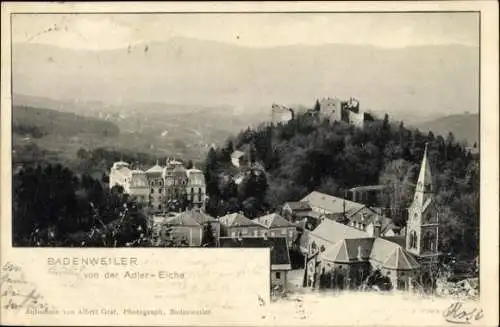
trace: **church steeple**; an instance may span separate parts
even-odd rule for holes
[[[435,258],[438,254],[438,236],[439,230],[438,209],[435,202],[431,200],[434,191],[433,187],[431,170],[428,160],[428,145],[426,143],[418,180],[413,202],[410,207],[408,213],[408,219],[406,228],[407,232],[406,237],[406,247],[408,251],[420,257]]]
[[[428,150],[428,145],[426,142],[425,147],[424,154],[421,165],[415,193],[414,198],[414,202],[416,202],[419,206],[423,206],[424,204],[434,191],[433,189],[432,176],[429,163],[427,154]]]

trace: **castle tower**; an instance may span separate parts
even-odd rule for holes
[[[438,210],[434,198],[434,187],[432,181],[432,175],[427,156],[427,144],[426,144],[414,197],[414,199],[409,209],[409,215],[406,230],[406,249],[411,253],[417,256],[420,262],[424,264],[429,263],[435,263],[439,255],[438,248],[438,241],[439,225]]]

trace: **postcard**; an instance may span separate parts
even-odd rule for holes
[[[492,1],[360,2],[196,2],[2,3],[1,108],[1,200],[0,322],[7,325],[202,326],[478,325],[498,326],[498,8]]]

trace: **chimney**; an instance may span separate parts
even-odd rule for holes
[[[374,220],[373,229],[373,236],[376,237],[380,237],[381,233],[381,229],[382,225],[380,219],[380,217],[378,217]]]

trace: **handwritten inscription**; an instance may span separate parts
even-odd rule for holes
[[[483,310],[478,308],[474,308],[470,309],[465,308],[462,302],[455,302],[450,305],[443,313],[443,315],[448,322],[459,324],[470,324],[471,322],[480,320],[483,316]]]
[[[43,297],[39,292],[35,286],[27,282],[21,267],[10,262],[8,262],[2,266],[0,280],[2,303],[2,308],[10,311],[29,310],[34,310],[42,312],[49,310],[49,306],[43,301]]]

